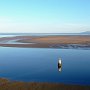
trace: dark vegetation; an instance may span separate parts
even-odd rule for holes
[[[86,86],[74,85],[68,85],[53,83],[42,83],[28,82],[24,82],[10,81],[6,79],[2,78],[0,78],[0,90],[90,90],[90,86]]]

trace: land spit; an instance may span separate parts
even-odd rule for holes
[[[77,36],[69,36],[66,35],[62,36],[22,36],[10,37],[6,37],[0,38],[0,46],[7,47],[20,47],[35,48],[90,48],[90,36],[89,35],[87,36],[88,35],[79,36],[81,35]],[[15,42],[22,43],[24,44],[19,44],[15,43],[17,44],[13,43],[15,44],[11,43],[9,43],[7,42],[13,40],[18,40]],[[8,43],[5,43],[6,42]]]

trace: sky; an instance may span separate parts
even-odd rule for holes
[[[0,33],[34,33],[77,33],[86,31],[90,31],[90,0],[0,0]]]

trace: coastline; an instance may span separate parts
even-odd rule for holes
[[[21,47],[25,48],[23,47],[28,48],[56,48],[67,49],[71,49],[75,48],[76,49],[81,48],[85,48],[86,49],[90,48],[90,36],[84,36],[86,35],[82,36],[70,36],[64,35],[66,36],[23,36],[9,37],[0,38],[0,46],[7,47]],[[12,40],[16,40],[16,43],[17,41],[16,45],[15,42],[13,45],[13,42],[11,43],[3,43],[4,41],[9,42],[7,41],[12,41]],[[17,44],[17,43],[20,43],[22,44]]]
[[[70,48],[76,48],[74,49],[83,48],[90,48],[90,36],[41,36],[35,37],[37,36],[33,37],[35,36],[18,36],[14,37],[8,37],[0,38],[0,46],[5,47],[17,47],[22,48],[20,47],[27,48],[61,48],[61,49],[65,48],[69,49]],[[51,83],[45,82],[47,83],[41,82],[31,82],[15,81],[9,80],[4,78],[0,78],[0,90],[88,90],[90,89],[90,85],[75,85],[69,84],[55,83]],[[6,42],[11,41],[13,40],[18,40],[15,42],[23,43],[23,44],[3,43],[1,42],[5,41]],[[29,43],[33,43],[34,44],[29,44]]]
[[[15,81],[11,81],[7,79],[3,78],[0,78],[0,90],[89,90],[90,88],[90,86],[88,85],[74,85],[66,84],[54,83],[50,83],[36,82],[29,82]]]

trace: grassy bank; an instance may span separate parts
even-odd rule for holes
[[[90,90],[90,86],[86,86],[74,85],[66,85],[62,84],[50,83],[41,83],[27,82],[22,82],[10,81],[6,79],[2,78],[0,78],[0,90]]]

